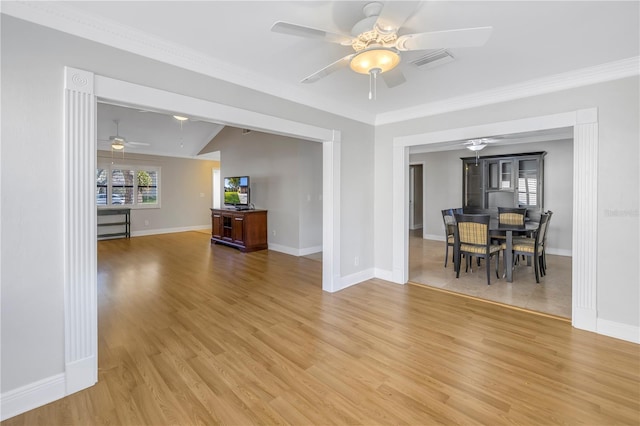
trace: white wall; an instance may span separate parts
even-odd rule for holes
[[[566,255],[571,254],[572,232],[573,156],[573,142],[569,140],[563,140],[501,146],[489,146],[482,151],[482,155],[497,155],[547,151],[544,161],[544,209],[553,211],[554,215],[549,227],[548,243],[550,252]],[[425,196],[427,205],[425,226],[423,232],[426,238],[444,240],[444,230],[441,209],[462,207],[462,158],[473,156],[471,152],[465,149],[458,150],[415,154],[410,155],[410,161],[424,161],[426,165],[425,171],[426,177]]]
[[[270,249],[298,255],[322,250],[322,147],[320,143],[253,131],[244,135],[240,128],[226,127],[206,146],[205,150],[220,151],[222,177],[248,175],[250,179],[250,199],[257,209],[268,209],[268,240]]]
[[[64,207],[62,191],[64,186],[63,97],[64,66],[71,66],[113,78],[280,117],[299,122],[340,131],[342,197],[341,204],[341,274],[350,275],[373,267],[373,150],[373,130],[370,126],[171,66],[0,14],[1,24],[2,107],[1,210],[1,366],[2,374],[0,388],[2,394],[59,376],[65,369],[64,350]],[[356,267],[352,260],[357,254],[361,263]],[[14,185],[19,176],[20,184]]]
[[[564,112],[594,107],[598,108],[599,134],[598,193],[597,289],[597,303],[598,319],[625,327],[638,327],[640,323],[640,287],[638,283],[638,259],[640,255],[639,233],[640,229],[638,212],[640,176],[638,166],[640,133],[638,119],[640,115],[639,88],[638,76],[565,91],[413,120],[377,127],[376,132],[376,175],[375,226],[376,230],[375,257],[377,267],[384,271],[391,271],[392,223],[392,141],[395,136],[417,134]],[[620,250],[621,232],[630,239],[624,250]],[[456,194],[446,201],[454,206],[459,204],[461,198]],[[451,188],[456,191],[459,186],[457,182]]]
[[[131,218],[131,231],[133,236],[167,232],[174,230],[205,228],[211,226],[212,187],[212,169],[219,168],[219,162],[208,160],[177,158],[130,153],[125,151],[125,158],[122,160],[120,152],[113,160],[116,165],[145,166],[160,167],[160,208],[148,208],[132,209]],[[110,152],[98,151],[97,158],[98,165],[109,165],[113,159]]]

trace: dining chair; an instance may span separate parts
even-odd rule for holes
[[[539,225],[534,238],[524,239],[514,241],[513,246],[513,254],[514,264],[510,265],[513,269],[515,263],[515,259],[520,255],[532,258],[535,273],[536,283],[540,283],[540,275],[545,276],[545,269],[543,265],[544,245],[549,217],[549,214],[543,213],[540,217]],[[502,249],[506,251],[506,244],[502,244]]]
[[[500,245],[491,244],[489,233],[490,215],[455,214],[456,225],[455,229],[455,244],[454,248],[455,260],[456,278],[459,278],[462,255],[465,254],[466,271],[468,271],[471,257],[486,258],[487,284],[490,285],[490,263],[491,257],[496,256],[495,267],[496,275],[499,279],[499,254],[501,249]]]
[[[524,228],[527,210],[526,208],[498,207],[498,218],[499,224],[520,227]],[[500,244],[503,243],[506,237],[501,233],[492,233],[491,238]],[[514,231],[514,237],[519,238],[519,233]]]
[[[448,260],[448,253],[449,247],[454,247],[455,241],[454,232],[455,225],[455,221],[454,214],[456,209],[445,209],[441,211],[443,218],[445,233],[445,260],[444,267],[446,268]],[[452,253],[452,259],[455,263],[454,253]]]
[[[498,219],[500,224],[502,224],[525,227],[525,221],[527,212],[527,208],[503,207],[498,207]]]
[[[553,214],[553,212],[549,210],[544,213],[548,215],[548,217],[545,229],[545,234],[543,237],[543,251],[541,260],[541,264],[542,276],[546,275],[547,264],[546,261],[546,242],[548,230],[550,225],[550,221]]]

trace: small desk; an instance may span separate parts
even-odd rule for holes
[[[521,226],[517,226],[500,224],[497,218],[491,218],[489,229],[492,232],[504,232],[506,236],[506,241],[505,260],[504,258],[506,273],[506,279],[508,283],[513,281],[512,271],[513,257],[513,231],[525,231],[529,232],[538,230],[539,223],[535,222],[525,222],[524,228]]]
[[[98,239],[102,239],[122,237],[130,238],[130,208],[102,208],[97,210],[97,226],[98,230],[97,235]],[[100,222],[100,218],[105,216],[123,216],[119,219],[117,218],[113,221]],[[101,226],[103,228],[109,228],[113,231],[113,228],[116,228],[118,232],[107,232],[100,233]]]

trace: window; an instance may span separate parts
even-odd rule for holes
[[[140,208],[155,208],[160,207],[159,187],[160,187],[160,167],[138,167],[130,166],[112,165],[107,167],[99,167],[96,171],[96,204],[99,206],[114,206],[123,205]]]

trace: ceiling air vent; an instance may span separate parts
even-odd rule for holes
[[[420,68],[432,68],[436,66],[442,65],[453,61],[454,59],[453,55],[445,49],[440,49],[429,53],[412,61],[411,64],[412,64]]]

